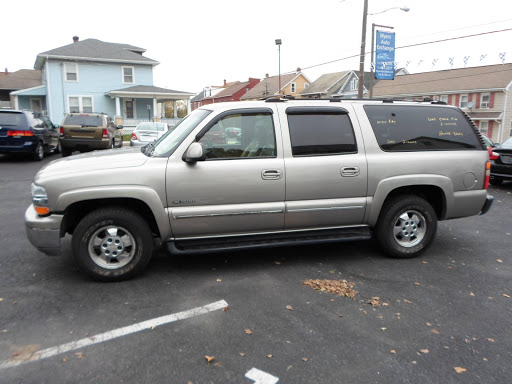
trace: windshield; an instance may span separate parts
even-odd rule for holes
[[[98,115],[70,115],[66,116],[62,125],[76,125],[93,127],[97,127],[102,126],[102,116]]]
[[[157,141],[155,143],[152,150],[151,155],[156,156],[170,156],[179,145],[212,111],[203,109],[197,109],[180,121],[172,131],[169,131]]]
[[[146,122],[141,122],[143,123],[139,123],[136,129],[136,130],[140,131],[144,130],[145,131],[159,131],[161,132],[165,130],[166,123]]]
[[[512,149],[512,137],[508,139],[500,145],[501,148],[510,149]]]

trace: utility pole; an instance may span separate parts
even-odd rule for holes
[[[364,0],[364,4],[362,32],[361,46],[360,59],[359,80],[358,87],[358,98],[363,98],[364,71],[365,53],[367,21],[368,4],[368,0]]]

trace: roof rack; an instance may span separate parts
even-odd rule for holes
[[[429,98],[425,98],[422,100],[409,100],[382,98],[375,98],[371,99],[365,98],[354,98],[346,99],[341,96],[337,96],[322,98],[296,98],[293,96],[286,95],[279,97],[270,97],[263,99],[266,102],[287,102],[288,100],[305,101],[328,101],[332,102],[351,101],[370,101],[386,103],[402,102],[417,103],[430,103],[434,105],[447,105],[447,103],[443,101],[435,101]]]

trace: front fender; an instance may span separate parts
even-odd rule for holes
[[[82,188],[68,191],[61,194],[58,198],[55,205],[55,211],[59,212],[63,212],[72,204],[83,201],[87,201],[101,199],[107,199],[126,198],[139,200],[145,203],[152,212],[159,230],[162,240],[171,236],[171,229],[169,219],[166,213],[164,205],[157,192],[151,188],[134,185],[116,185],[114,186],[103,186]]]

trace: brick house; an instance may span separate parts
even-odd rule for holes
[[[297,96],[300,92],[309,87],[311,81],[301,72],[300,68],[297,68],[297,72],[289,74],[285,74],[281,75],[281,89],[279,89],[279,76],[275,76],[269,77],[268,73],[266,77],[247,93],[241,97],[242,101],[256,100],[275,95],[286,95]]]
[[[212,96],[206,97],[201,100],[201,105],[205,105],[215,103],[225,102],[240,101],[241,97],[255,87],[261,80],[254,78],[249,78],[249,80],[245,82],[237,82]]]
[[[379,81],[374,87],[374,98],[387,98],[420,100],[426,97],[436,100],[444,101],[448,104],[460,107],[474,120],[480,130],[496,142],[502,142],[512,135],[512,80],[512,64],[500,64],[487,66],[447,70],[399,76],[391,81]]]

